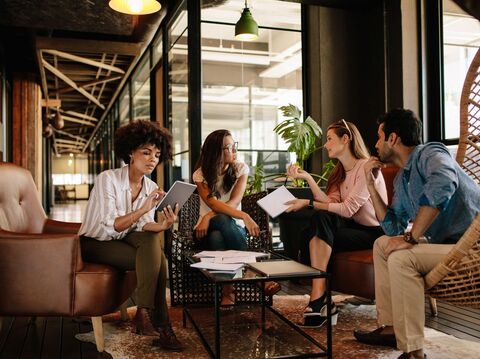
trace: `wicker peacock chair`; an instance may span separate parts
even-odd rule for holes
[[[480,185],[480,49],[476,54],[471,64],[467,73],[462,92],[460,103],[460,131],[459,144],[456,159],[468,175],[472,177]]]
[[[184,253],[197,249],[197,244],[193,238],[193,229],[198,220],[200,200],[198,194],[193,194],[180,210],[178,230],[173,232],[170,243],[169,266],[171,301],[172,305],[190,304],[194,303],[199,304],[213,303],[214,295],[214,285],[206,280],[197,269],[191,269],[184,257]],[[248,248],[253,250],[258,249],[267,250],[272,248],[272,239],[268,215],[258,206],[257,201],[267,194],[266,191],[246,196],[242,200],[242,210],[249,214],[260,227],[261,233],[259,237],[247,236],[247,242]],[[261,302],[261,292],[258,286],[249,283],[235,285],[237,302],[252,303]],[[271,297],[266,297],[267,302],[271,304]]]
[[[447,256],[425,276],[425,283],[427,292],[432,298],[439,299],[454,305],[470,307],[476,308],[480,308],[480,213],[471,225]]]
[[[433,315],[437,315],[436,298],[455,305],[477,308],[480,308],[480,216],[479,214],[469,228],[445,258],[425,276],[425,281],[427,292],[430,297],[430,302]],[[480,185],[480,49],[476,54],[468,70],[462,91],[460,107],[460,137],[456,160],[465,171],[471,177]]]

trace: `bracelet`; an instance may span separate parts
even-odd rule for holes
[[[405,232],[403,236],[404,241],[408,243],[413,245],[417,245],[419,243],[413,236],[411,232]]]

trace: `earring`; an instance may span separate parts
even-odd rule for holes
[[[129,155],[130,159],[130,164],[131,166],[134,162],[134,160],[132,155]]]

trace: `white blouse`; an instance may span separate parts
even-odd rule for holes
[[[245,163],[236,161],[233,165],[236,167],[237,179],[231,189],[227,192],[224,191],[223,186],[223,181],[224,177],[223,175],[218,178],[217,184],[217,190],[220,194],[220,198],[216,198],[223,202],[227,202],[230,198],[233,188],[237,182],[238,178],[244,175],[249,175],[249,167]],[[192,178],[195,183],[206,183],[201,168],[198,168],[193,174]],[[211,211],[210,207],[200,198],[200,215],[199,219],[198,224],[204,215]],[[243,221],[239,219],[235,219],[236,223],[241,226],[245,226],[244,225]],[[236,209],[241,211],[241,204],[240,202]]]
[[[133,231],[142,231],[143,227],[146,223],[154,222],[155,209],[154,208],[145,214],[133,225],[121,232],[117,232],[114,228],[114,222],[117,217],[125,215],[141,207],[150,193],[158,188],[155,182],[144,175],[142,188],[136,200],[132,203],[132,195],[129,182],[128,171],[128,164],[122,168],[107,170],[99,174],[91,191],[82,224],[78,233],[101,241],[118,240],[124,237],[129,233]]]

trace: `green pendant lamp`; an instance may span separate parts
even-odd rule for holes
[[[244,41],[252,41],[258,39],[258,25],[254,19],[249,9],[247,4],[247,0],[245,0],[245,7],[239,20],[235,26],[235,38]]]

